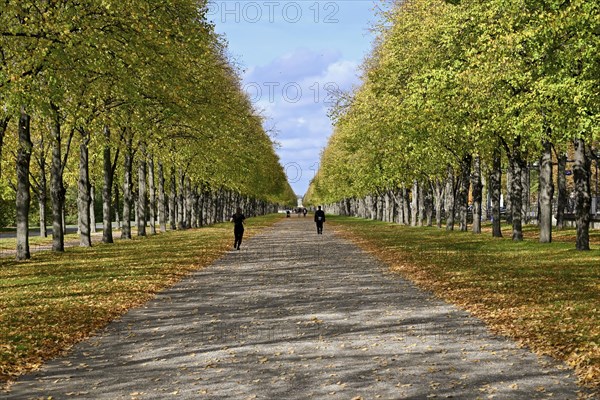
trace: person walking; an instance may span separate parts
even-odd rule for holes
[[[318,210],[316,211],[314,216],[314,220],[316,223],[317,228],[317,232],[318,234],[322,234],[323,228],[323,224],[325,221],[325,214],[324,212],[321,208],[321,206],[318,206]]]
[[[240,250],[241,245],[244,232],[244,223],[245,217],[242,212],[241,208],[238,207],[235,214],[231,217],[230,222],[234,222],[234,238],[235,236],[234,245],[234,249]]]

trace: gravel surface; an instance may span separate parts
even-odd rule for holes
[[[39,371],[25,376],[1,397],[8,399],[48,398],[57,399],[152,399],[175,398],[200,399],[407,399],[445,398],[468,399],[576,399],[579,390],[573,372],[562,364],[519,348],[510,340],[490,334],[482,323],[465,312],[436,298],[392,274],[372,257],[333,233],[326,224],[323,235],[318,235],[310,218],[290,218],[283,221],[244,242],[241,251],[232,251],[216,263],[163,292],[143,307],[131,311],[96,336],[76,346],[67,356],[51,361]]]

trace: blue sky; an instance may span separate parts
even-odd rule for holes
[[[225,35],[229,45],[229,52],[243,70],[243,86],[258,111],[266,118],[265,127],[275,135],[275,139],[279,144],[277,150],[294,191],[299,195],[304,194],[318,166],[321,151],[325,146],[332,131],[331,124],[326,114],[331,102],[328,91],[332,89],[348,90],[359,83],[360,65],[370,50],[373,36],[369,29],[376,20],[375,6],[380,3],[372,0],[322,1],[309,0],[303,1],[226,1],[212,0],[208,13],[208,19],[215,23],[217,32]]]

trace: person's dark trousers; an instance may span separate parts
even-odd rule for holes
[[[238,249],[239,251],[241,245],[244,231],[244,229],[235,229],[234,231],[235,239],[234,244],[234,248]]]
[[[316,223],[317,225],[317,232],[318,234],[322,234],[323,228],[323,222],[318,222]]]

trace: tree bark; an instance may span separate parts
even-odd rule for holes
[[[501,153],[499,149],[495,148],[493,153],[492,166],[492,170],[490,176],[490,193],[492,209],[492,237],[502,237],[501,226],[500,204],[501,194],[501,181],[502,173],[501,169],[502,165],[501,160]]]
[[[19,121],[18,134],[18,138],[19,146],[17,151],[16,164],[17,180],[16,203],[16,237],[17,241],[16,248],[16,260],[25,260],[30,258],[29,237],[29,214],[31,198],[30,191],[30,163],[33,144],[30,135],[30,116],[22,110]]]
[[[89,209],[90,217],[90,231],[91,233],[95,233],[97,232],[96,228],[95,207],[95,188],[93,184],[91,184],[90,187],[90,211]]]
[[[53,140],[52,145],[52,151],[50,192],[52,201],[53,237],[52,250],[56,252],[64,252],[64,204],[66,191],[64,187],[63,178],[62,144],[61,129],[61,125],[59,111],[56,106],[52,106],[53,110],[53,119],[51,129],[51,135]],[[72,133],[68,141],[67,150],[72,137]],[[68,154],[68,150],[66,152]]]
[[[426,221],[426,226],[432,226],[433,208],[433,183],[429,180],[427,180],[423,187],[423,202],[424,214]]]
[[[43,178],[45,182],[40,184],[44,186],[43,193],[40,187],[40,191],[38,195],[39,216],[40,228],[40,237],[47,238],[46,219],[46,208],[47,204],[46,187],[45,178]]]
[[[418,223],[419,215],[419,196],[420,188],[417,180],[414,180],[413,183],[411,202],[411,226],[415,227]]]
[[[199,197],[197,194],[197,189],[195,186],[192,192],[191,197],[192,201],[191,212],[191,228],[195,228],[194,229],[199,227],[198,218],[199,213],[198,211],[198,207]]]
[[[39,179],[37,182],[37,193],[39,212],[39,225],[40,237],[47,238],[46,220],[47,194],[46,162],[46,149],[43,134],[39,144],[38,158],[37,161],[39,169]]]
[[[510,159],[508,159],[506,177],[507,180],[506,185],[505,208],[507,223],[512,224],[512,209],[513,211],[512,202],[512,198],[513,172],[513,167],[512,163]]]
[[[552,205],[554,190],[552,160],[551,143],[545,140],[542,145],[543,149],[539,164],[540,171],[539,176],[539,209],[540,243],[552,243]]]
[[[114,207],[113,207],[116,224],[116,228],[121,231],[121,220],[119,211],[120,207],[119,190],[119,186],[115,181],[114,188]]]
[[[522,170],[525,167],[524,162],[519,151],[517,150],[518,144],[515,144],[510,160],[512,167],[511,203],[512,209],[512,229],[513,227],[512,238],[515,241],[523,241],[522,222],[522,213],[523,191],[521,176]]]
[[[521,207],[522,213],[522,220],[525,224],[529,223],[530,205],[530,173],[528,164],[524,161],[521,173],[522,195],[522,203]]]
[[[456,194],[455,189],[455,180],[453,168],[449,165],[447,168],[446,193],[445,209],[446,215],[446,230],[450,231],[454,230],[455,197]]]
[[[481,177],[481,165],[479,155],[474,158],[472,177],[472,186],[473,208],[473,223],[472,232],[476,234],[481,234],[482,204],[482,198],[483,200],[482,189],[483,189]]]
[[[403,220],[403,224],[406,225],[410,225],[410,221],[412,220],[411,216],[410,199],[410,190],[404,187],[402,189],[402,194]]]
[[[123,185],[123,203],[122,222],[121,239],[132,239],[131,230],[131,210],[133,198],[132,189],[132,164],[133,154],[131,133],[128,133],[125,140],[124,174]]]
[[[158,192],[159,190],[158,209],[158,221],[159,219],[160,232],[166,232],[166,203],[165,184],[164,171],[162,162],[158,162],[158,175],[159,185]]]
[[[568,201],[567,185],[566,180],[566,171],[567,155],[563,153],[564,154],[557,155],[558,162],[557,177],[558,192],[557,201],[556,226],[558,230],[562,230],[564,227],[564,216]]]
[[[178,209],[177,218],[177,229],[181,230],[185,229],[184,215],[185,211],[184,203],[185,181],[185,176],[180,168],[179,173],[179,177],[178,181],[179,185],[179,190],[177,198],[177,211]],[[216,211],[215,216],[216,218]]]
[[[428,184],[426,183],[419,183],[418,204],[418,213],[417,226],[421,227],[424,225],[424,221],[426,217],[426,206],[425,201]]]
[[[380,221],[384,221],[385,215],[386,210],[385,205],[384,195],[380,193],[380,194],[377,195],[377,219]]]
[[[177,209],[176,207],[177,201],[176,178],[176,174],[175,167],[172,166],[170,176],[170,192],[169,219],[171,230],[175,230],[177,228],[176,224],[177,216],[177,212],[176,214]]]
[[[141,154],[141,158],[139,162],[138,169],[138,191],[137,214],[137,236],[146,236],[147,214],[147,202],[146,171],[146,167],[145,152],[142,145]]]
[[[482,221],[488,221],[490,214],[490,193],[488,181],[488,177],[486,173],[481,173],[481,160],[480,163],[480,175],[482,187],[481,215]]]
[[[91,195],[90,194],[89,167],[89,155],[88,146],[90,139],[89,134],[83,129],[80,130],[82,136],[81,139],[79,159],[78,201],[78,216],[79,226],[80,246],[85,247],[91,247],[90,214]]]
[[[436,226],[441,229],[442,225],[442,211],[444,200],[443,202],[444,194],[444,190],[445,190],[443,182],[439,179],[436,178],[435,182],[434,195],[435,208],[436,220]]]
[[[459,230],[465,232],[468,230],[468,197],[470,186],[470,173],[472,161],[472,156],[469,154],[464,156],[461,162],[461,167],[459,183],[459,191],[457,196],[459,213]]]
[[[575,185],[576,199],[576,207],[575,211],[576,217],[576,229],[577,233],[576,242],[576,250],[590,250],[589,241],[590,207],[591,209],[591,189],[590,185],[591,167],[591,158],[588,153],[587,146],[584,139],[580,138],[574,141],[574,161],[573,172]]]
[[[108,125],[105,125],[103,129],[105,140],[103,151],[103,189],[102,193],[103,203],[103,243],[113,243],[112,224],[112,216],[113,212],[112,203],[112,189],[114,178],[114,174],[118,157],[118,150],[113,162],[111,151],[110,142],[110,129]],[[118,191],[114,192],[118,195]],[[118,216],[118,212],[114,214]]]
[[[186,209],[185,224],[185,229],[190,229],[192,226],[192,221],[193,199],[193,195],[191,185],[191,178],[188,176],[185,183],[185,205]]]
[[[147,164],[148,174],[149,196],[149,210],[150,230],[152,235],[156,235],[156,190],[154,174],[154,161],[152,156],[149,156]]]
[[[366,202],[368,209],[369,215],[369,219],[374,220],[376,219],[376,203],[373,199],[373,197],[374,196],[370,195],[366,197]]]
[[[199,219],[199,227],[205,226],[204,225],[204,207],[205,189],[203,184],[201,184],[199,192],[198,206],[199,210],[198,221]]]

